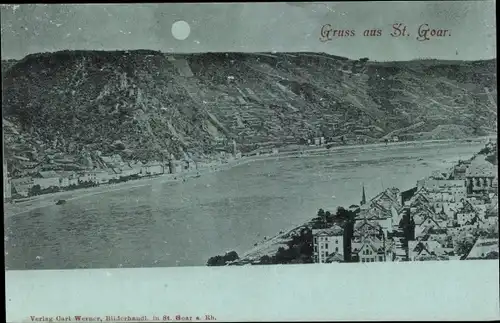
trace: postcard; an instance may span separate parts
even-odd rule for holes
[[[450,320],[499,320],[499,264],[496,23],[494,1],[341,2],[69,4],[1,4],[1,47],[4,225],[7,322],[97,322]]]

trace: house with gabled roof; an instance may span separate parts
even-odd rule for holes
[[[378,206],[379,207],[371,206],[368,208],[361,208],[359,212],[356,217],[358,221],[367,221],[372,223],[376,223],[381,226],[384,232],[393,231],[393,214],[397,213],[392,206],[389,211],[382,207]]]
[[[353,259],[358,259],[358,262],[378,262],[393,261],[394,257],[394,252],[393,250],[394,244],[392,240],[379,239],[375,237],[365,237],[361,242],[352,242],[352,253]]]
[[[41,171],[36,173],[33,177],[34,183],[34,185],[39,185],[41,189],[45,189],[53,187],[60,187],[62,184],[62,179],[60,175],[56,172],[54,171]]]
[[[121,172],[120,175],[124,177],[126,177],[140,174],[140,170],[139,169],[135,169],[128,164],[129,163],[125,163],[119,168]]]
[[[417,208],[414,208],[410,209],[410,213],[416,222],[417,223],[421,223],[425,219],[429,217],[436,220],[437,221],[441,221],[432,208],[428,205],[421,205]]]
[[[383,252],[378,245],[369,240],[367,240],[361,247],[357,254],[358,256],[359,262],[374,262],[378,261],[383,262]]]
[[[415,237],[421,236],[426,229],[430,228],[437,229],[441,228],[445,226],[445,223],[442,221],[438,222],[433,216],[429,215],[426,215],[422,217],[414,217],[415,225]]]
[[[19,195],[23,197],[25,197],[29,196],[31,190],[34,185],[34,181],[32,177],[23,177],[21,178],[15,178],[11,179],[11,185],[12,195]]]
[[[157,161],[149,161],[145,163],[144,163],[141,169],[141,173],[145,175],[156,175],[163,174],[164,172],[164,168],[161,162]]]
[[[367,218],[372,219],[383,219],[391,216],[390,208],[388,209],[378,203],[378,201],[376,201],[366,206],[362,207],[361,210],[363,212],[367,215]]]
[[[355,241],[361,241],[365,238],[368,237],[379,236],[383,235],[383,229],[377,222],[373,221],[369,221],[366,219],[358,221],[357,220],[354,226],[353,239]]]
[[[58,173],[61,179],[60,186],[63,187],[67,187],[71,185],[78,185],[78,176],[76,172],[70,171],[59,171],[56,173]]]
[[[100,158],[105,165],[109,168],[115,168],[120,169],[125,164],[123,160],[120,155],[116,154],[115,154],[111,156],[100,156]]]
[[[445,211],[444,205],[442,205],[440,209],[436,213],[435,212],[436,220],[441,221],[446,221],[448,219],[448,215]]]
[[[401,206],[401,200],[399,196],[399,190],[395,188],[388,188],[380,193],[370,200],[369,205],[372,205],[376,207],[381,207],[386,210],[390,212],[391,206],[394,206],[398,210]]]
[[[325,260],[325,263],[339,263],[344,262],[344,257],[342,253],[336,252],[331,253],[333,254],[328,255]]]
[[[452,236],[448,234],[448,229],[446,228],[436,228],[438,229],[426,227],[423,232],[421,236],[416,239],[418,241],[436,241],[440,243],[443,248],[448,248],[448,250],[452,250],[453,246],[453,241],[449,239]]]
[[[422,204],[430,204],[432,201],[430,197],[429,198],[430,193],[425,187],[421,187],[417,189],[417,190],[410,200],[407,203],[411,206],[409,207],[414,207],[419,205]]]
[[[134,160],[134,161],[129,162],[130,167],[132,167],[136,172],[139,176],[145,176],[144,163],[138,160]]]
[[[439,242],[432,240],[426,241],[409,241],[408,244],[409,261],[413,261],[436,260],[444,260],[441,255],[437,252],[441,246]]]
[[[454,215],[454,219],[456,220],[459,225],[464,225],[467,221],[471,220],[477,216],[479,216],[478,212],[474,207],[468,200],[464,199],[462,202],[462,205],[460,209],[458,209]]]
[[[458,201],[466,196],[466,188],[464,180],[438,180],[427,178],[417,182],[417,187],[421,188],[425,188],[427,191],[426,195],[433,203],[435,208],[440,207],[442,203],[447,202],[453,202]]]
[[[479,214],[476,213],[472,218],[466,220],[466,221],[462,226],[462,227],[470,229],[475,228],[485,228],[487,225],[488,224],[484,221],[482,219],[479,215]]]

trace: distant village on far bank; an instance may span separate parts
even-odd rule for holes
[[[354,142],[341,136],[329,141],[323,136],[316,136],[308,139],[300,145],[293,145],[286,149],[264,144],[256,146],[254,150],[242,154],[235,140],[228,140],[224,138],[218,138],[215,148],[216,154],[212,156],[196,157],[185,151],[182,157],[176,159],[172,153],[167,160],[142,161],[138,160],[125,160],[119,153],[109,154],[104,154],[99,151],[89,152],[85,151],[78,157],[62,153],[57,150],[51,148],[44,150],[45,157],[39,162],[40,156],[33,156],[34,152],[26,147],[16,144],[13,150],[18,152],[12,157],[17,166],[8,165],[7,159],[3,159],[4,193],[4,203],[39,195],[116,183],[143,178],[170,174],[172,176],[197,173],[218,169],[221,165],[228,164],[246,157],[254,157],[274,155],[281,153],[303,152],[309,148],[330,148],[334,145],[361,144],[366,144],[366,140]],[[115,147],[123,145],[119,140],[112,145]],[[396,136],[389,141],[398,142],[398,137]],[[381,142],[388,142],[388,140],[381,140]]]
[[[88,155],[83,157],[83,161],[76,162],[75,158],[61,154],[54,154],[47,163],[36,163],[25,157],[16,157],[22,166],[22,171],[16,172],[16,177],[12,178],[8,170],[7,160],[3,160],[4,192],[4,203],[33,196],[63,191],[116,183],[148,177],[170,174],[177,175],[197,173],[208,170],[215,170],[219,166],[242,158],[241,152],[237,151],[236,142],[232,141],[232,152],[221,151],[217,157],[210,160],[203,160],[193,157],[188,153],[184,153],[184,158],[176,159],[172,154],[167,161],[126,161],[118,154],[106,156],[97,151],[92,156]]]

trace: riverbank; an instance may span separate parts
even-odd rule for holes
[[[287,243],[294,235],[298,235],[302,229],[306,227],[311,226],[311,221],[298,225],[294,225],[290,227],[286,230],[282,230],[274,236],[256,243],[256,246],[242,254],[239,260],[235,261],[232,265],[243,265],[252,263],[260,260],[263,255],[271,256],[275,255],[279,248],[282,247],[287,248]]]
[[[68,191],[40,195],[19,200],[8,203],[4,203],[4,216],[7,217],[28,212],[36,209],[54,205],[59,200],[64,200],[69,201],[94,195],[109,192],[136,188],[151,185],[154,183],[179,182],[214,172],[224,171],[236,167],[258,161],[283,159],[284,158],[296,158],[313,157],[331,154],[337,151],[361,148],[368,149],[379,147],[390,147],[409,146],[471,141],[472,142],[482,142],[490,137],[483,137],[479,138],[475,138],[455,140],[437,140],[402,142],[380,143],[357,145],[348,145],[336,146],[329,148],[304,146],[290,150],[286,150],[273,154],[267,154],[248,156],[238,159],[233,159],[221,164],[184,173],[174,174],[165,174],[152,177],[142,178],[120,183],[110,184],[103,184],[99,186]],[[276,237],[274,241],[281,239]],[[271,242],[267,241],[266,246]]]
[[[256,243],[253,248],[243,253],[238,260],[229,264],[230,265],[246,265],[260,261],[261,257],[266,256],[271,257],[275,255],[280,247],[286,248],[288,240],[289,242],[292,236],[298,234],[303,227],[311,227],[312,223],[312,219],[304,223],[288,228],[287,230],[281,231],[277,234],[269,239],[263,240]],[[470,141],[474,143],[481,143],[485,141],[485,137],[481,138],[475,138],[459,140],[440,140],[426,141],[424,142],[420,141],[409,143],[410,142],[400,143],[393,143],[392,146],[398,145],[400,146],[416,144],[425,144],[455,142],[463,142]],[[337,150],[348,147],[333,147],[329,149],[319,149],[313,150],[313,153],[303,154],[304,153],[297,154],[302,157],[311,157],[321,155],[314,152],[320,152]],[[275,159],[281,157],[294,157],[298,155],[296,154],[281,156],[267,156],[261,159]],[[385,144],[372,144],[370,145],[359,145],[358,147],[369,148],[365,146],[377,147],[378,146],[385,146]],[[349,148],[353,148],[355,146],[348,146]]]
[[[165,174],[137,179],[119,183],[107,184],[102,184],[98,186],[46,194],[15,200],[9,203],[4,203],[4,218],[6,218],[35,210],[41,208],[52,206],[59,200],[69,201],[109,192],[118,191],[153,185],[155,183],[181,182],[211,173],[222,171],[241,164],[240,160],[233,160],[233,161],[208,168],[177,174]]]
[[[362,148],[370,149],[371,148],[396,147],[406,147],[404,146],[412,147],[416,145],[443,144],[454,142],[460,143],[467,142],[482,143],[493,137],[487,136],[489,137],[481,137],[461,139],[428,140],[418,141],[391,142],[387,144],[383,143],[364,144],[354,145],[341,145],[328,148],[324,147],[317,147],[305,146],[291,150],[280,151],[276,153],[269,153],[244,157],[239,164],[234,166],[242,165],[258,161],[282,159],[287,158],[299,158],[323,156],[343,150]]]

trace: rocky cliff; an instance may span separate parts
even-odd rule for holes
[[[242,150],[251,150],[259,146],[304,142],[312,136],[324,136],[331,142],[342,137],[347,140],[373,142],[396,136],[403,140],[420,139],[439,139],[490,134],[496,131],[496,60],[467,62],[424,60],[405,62],[371,62],[367,59],[353,60],[319,53],[287,53],[269,54],[217,53],[172,55],[151,51],[64,51],[30,55],[19,61],[2,61],[2,103],[6,157],[42,162],[49,152],[79,157],[100,150],[103,154],[120,153],[124,158],[148,160],[165,158],[172,153],[180,157],[184,150],[198,156],[209,156],[222,143],[234,139]]]

